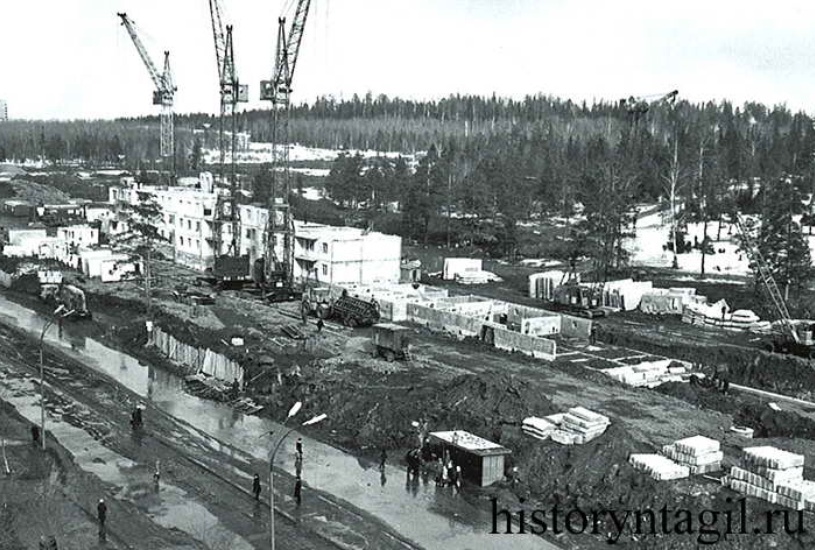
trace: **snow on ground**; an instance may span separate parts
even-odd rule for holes
[[[673,252],[664,248],[670,237],[670,218],[665,212],[649,211],[636,220],[636,236],[626,242],[625,247],[632,255],[631,261],[633,265],[657,267],[671,267],[673,260]],[[735,239],[738,230],[730,224],[722,223],[721,240],[712,241],[715,254],[706,256],[706,271],[711,274],[748,275],[752,273],[749,267],[749,261],[744,253],[737,251],[738,245]],[[701,251],[695,250],[677,256],[679,271],[698,273],[701,267]],[[703,234],[703,223],[687,224],[687,240],[693,242],[695,236],[701,243]],[[718,233],[718,223],[708,223],[708,238],[715,239]]]
[[[304,161],[324,161],[329,162],[334,161],[342,151],[350,155],[360,154],[365,158],[383,157],[393,159],[402,156],[410,162],[416,156],[397,152],[384,152],[369,150],[344,149],[342,150],[307,147],[297,144],[289,145],[289,160],[293,162]],[[271,161],[272,143],[263,143],[251,142],[247,150],[237,152],[236,159],[238,163],[262,163]],[[220,157],[217,149],[205,149],[204,154],[205,162],[210,164],[220,162]],[[226,162],[231,162],[229,152],[226,153]]]
[[[666,212],[651,211],[642,215],[636,222],[636,237],[627,241],[625,247],[632,255],[631,261],[633,265],[657,267],[671,267],[674,253],[662,247],[667,244],[670,234],[670,217]],[[709,222],[708,227],[708,238],[713,239],[720,235],[721,239],[712,241],[715,254],[706,256],[706,272],[712,275],[723,275],[746,276],[752,275],[747,255],[739,251],[737,240],[738,230],[733,224],[722,223],[720,233],[718,222]],[[701,268],[701,251],[695,250],[677,256],[679,271],[699,273]],[[687,224],[687,240],[694,243],[694,237],[702,242],[704,229],[701,223]],[[808,241],[811,255],[815,260],[815,235],[805,235]]]

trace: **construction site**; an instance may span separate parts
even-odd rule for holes
[[[197,176],[180,177],[175,166],[174,96],[178,92],[166,51],[161,72],[142,41],[140,30],[126,13],[116,13],[154,85],[153,104],[159,107],[160,168],[151,180],[131,170],[89,171],[82,179],[108,200],[89,200],[57,188],[67,168],[0,165],[0,470],[0,548],[27,549],[59,539],[59,548],[97,548],[103,548],[268,548],[278,530],[282,548],[600,548],[617,543],[632,548],[688,549],[710,544],[726,549],[813,548],[815,509],[815,320],[793,314],[788,280],[780,281],[762,247],[758,216],[737,211],[720,216],[716,239],[709,238],[707,222],[683,222],[679,238],[679,206],[639,205],[629,213],[636,233],[622,242],[632,260],[621,270],[608,246],[595,255],[574,252],[570,259],[489,257],[473,245],[440,246],[365,227],[331,225],[297,217],[290,201],[307,193],[295,190],[290,125],[293,80],[311,1],[298,0],[289,19],[280,17],[273,74],[260,83],[260,99],[270,102],[263,202],[241,185],[250,172],[238,159],[255,145],[240,126],[240,104],[248,102],[249,87],[237,78],[232,29],[219,0],[208,0],[221,98],[216,140]],[[544,240],[579,222],[551,217],[524,226],[524,238]],[[675,92],[620,104],[641,116],[675,100]],[[112,509],[109,532],[96,516],[100,498]],[[794,302],[812,304],[814,291],[805,283]],[[564,511],[560,530],[550,511]],[[706,246],[714,250],[704,276]],[[691,275],[701,257],[703,276]]]

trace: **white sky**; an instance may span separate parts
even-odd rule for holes
[[[294,83],[294,102],[309,100],[320,94],[349,97],[355,92],[417,98],[440,98],[452,93],[496,94],[509,96],[542,93],[578,100],[605,99],[615,101],[623,96],[660,94],[678,88],[681,98],[697,101],[727,98],[739,104],[750,99],[812,112],[815,87],[815,3],[811,0],[686,0],[679,2],[647,0],[313,0]],[[7,99],[11,118],[107,118],[157,113],[152,104],[152,83],[116,13],[123,10],[135,21],[156,64],[162,66],[164,49],[169,49],[177,87],[176,112],[218,110],[217,74],[207,0],[3,0],[0,6],[0,98]],[[262,105],[258,100],[259,80],[270,77],[279,15],[284,10],[284,0],[222,0],[234,30],[236,64],[241,81],[250,85],[250,108]]]

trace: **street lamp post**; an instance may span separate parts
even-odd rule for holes
[[[42,450],[46,451],[45,432],[45,408],[44,385],[44,338],[48,329],[56,322],[68,317],[74,313],[74,309],[66,312],[64,305],[60,305],[53,313],[54,316],[47,321],[42,330],[39,345],[40,386],[41,414],[41,431],[40,435]]]
[[[278,440],[270,455],[269,493],[270,517],[270,546],[271,550],[275,550],[274,508],[274,483],[273,485],[274,476],[273,467],[276,454],[283,442],[297,427],[292,427],[287,430]],[[282,425],[284,428],[286,421],[295,416],[302,406],[302,403],[298,401],[293,405]],[[299,427],[312,425],[322,421],[328,416],[325,414],[320,414],[302,423]]]

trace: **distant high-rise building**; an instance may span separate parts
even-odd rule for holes
[[[8,119],[8,111],[7,102],[4,100],[0,99],[0,121],[7,121]]]

